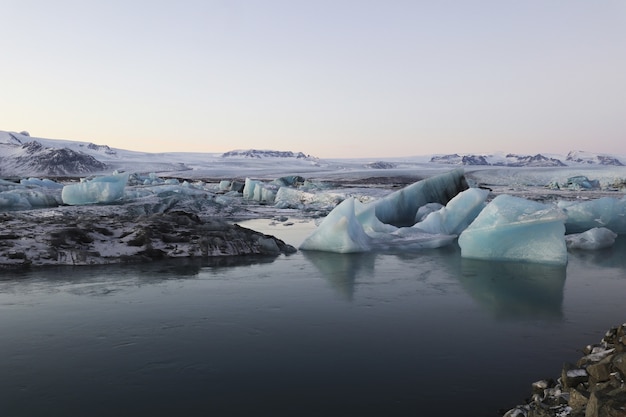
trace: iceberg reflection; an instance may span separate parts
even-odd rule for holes
[[[376,256],[371,254],[361,253],[341,254],[337,253],[316,251],[301,251],[304,255],[320,272],[336,291],[339,294],[347,300],[352,300],[354,295],[356,278],[365,274],[373,274],[375,264]]]
[[[470,259],[462,259],[459,279],[463,287],[469,295],[498,318],[513,319],[539,318],[546,319],[561,319],[562,315],[563,293],[566,276],[566,266],[531,263],[511,262],[494,262]]]

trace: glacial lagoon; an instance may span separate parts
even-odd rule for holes
[[[23,273],[3,271],[0,280],[0,416],[79,416],[146,415],[153,416],[196,415],[261,416],[404,416],[408,415],[467,416],[498,416],[498,409],[509,409],[528,396],[532,381],[558,375],[564,361],[576,361],[583,346],[600,341],[606,329],[626,320],[626,239],[621,235],[612,248],[603,251],[570,253],[568,266],[491,262],[462,259],[457,245],[418,251],[341,254],[303,251],[274,259],[250,258],[214,263],[170,262],[123,266],[34,269]],[[311,221],[294,220],[292,226],[263,219],[239,223],[279,237],[297,247],[314,226]]]

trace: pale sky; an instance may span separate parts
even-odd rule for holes
[[[2,34],[0,41],[0,130],[29,131],[32,136],[87,141],[119,148],[151,152],[174,151],[220,152],[248,148],[301,151],[319,157],[381,157],[466,152],[565,153],[571,149],[626,155],[626,0],[433,0],[423,1],[379,0],[203,0],[195,1],[123,0],[89,1],[1,0]]]

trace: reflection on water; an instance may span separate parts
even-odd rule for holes
[[[482,260],[462,259],[460,281],[466,291],[482,306],[499,318],[529,318],[562,319],[563,292],[566,276],[566,267],[530,263],[508,262],[491,262]]]
[[[570,259],[575,258],[584,261],[585,263],[604,268],[609,267],[624,269],[626,269],[626,242],[626,235],[620,235],[615,241],[614,245],[609,248],[603,250],[593,251],[576,250],[570,251],[569,255]]]
[[[352,300],[355,288],[356,277],[371,276],[374,270],[376,255],[369,253],[340,254],[328,252],[312,251],[304,251],[304,256],[308,260],[320,271],[323,276],[337,292],[347,300]]]

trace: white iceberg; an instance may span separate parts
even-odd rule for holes
[[[512,261],[533,262],[560,265],[567,265],[567,250],[564,236],[566,215],[557,207],[507,195],[499,195],[483,209],[476,219],[459,236],[458,243],[461,248],[461,256],[465,258],[494,260],[501,261]]]
[[[123,197],[126,184],[128,180],[128,174],[114,174],[114,175],[99,177],[89,180],[82,181],[76,184],[64,185],[61,195],[63,203],[70,205],[80,205],[102,203],[110,203],[119,200]]]
[[[593,228],[585,232],[567,235],[565,237],[567,249],[595,250],[598,250],[610,247],[613,245],[618,235],[609,229],[601,227],[602,228]]]

